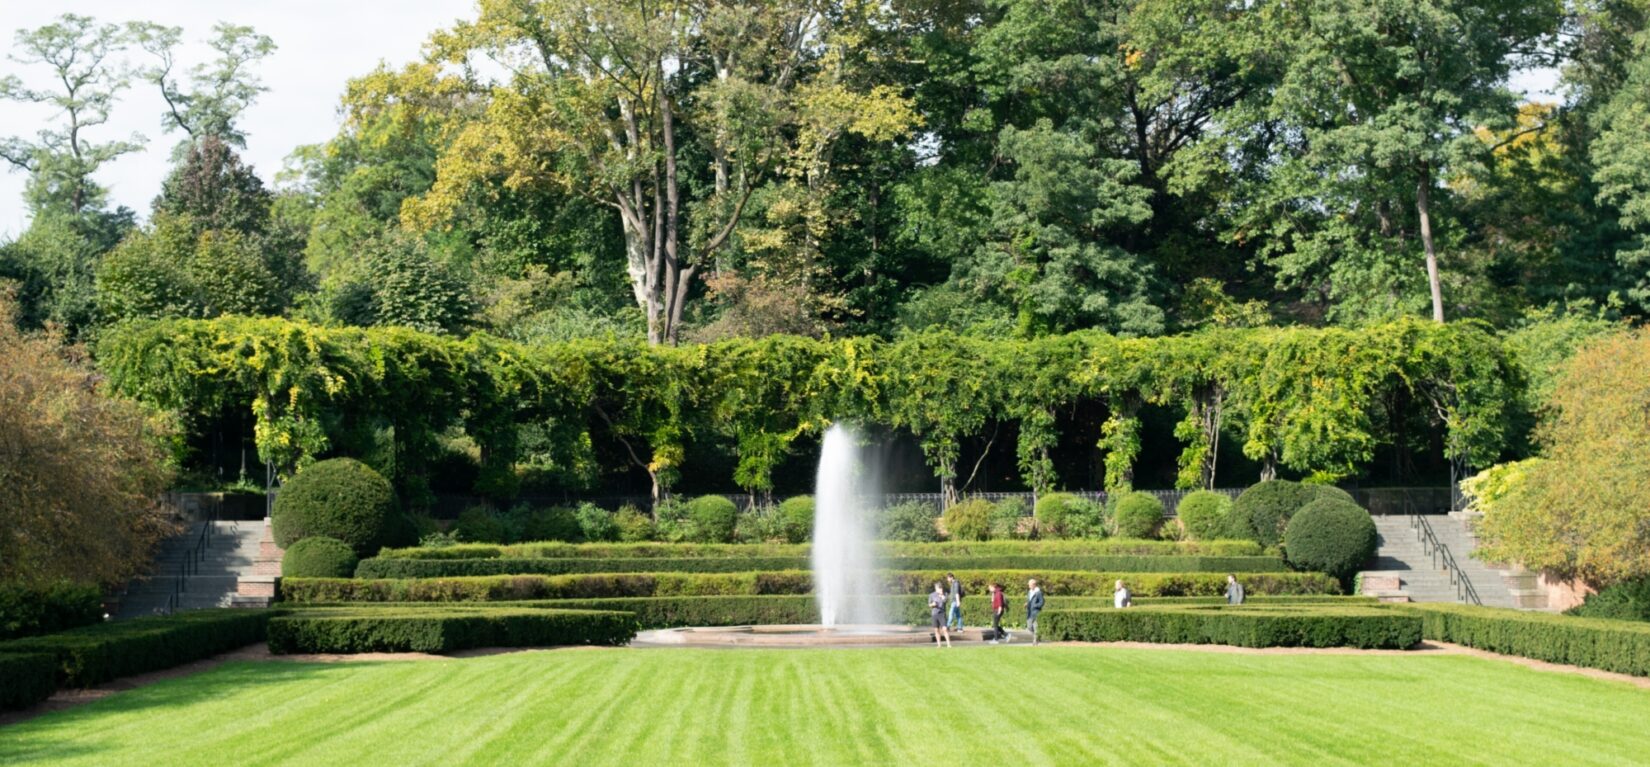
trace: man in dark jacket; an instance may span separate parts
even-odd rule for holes
[[[1032,578],[1028,583],[1028,596],[1026,604],[1026,617],[1027,627],[1032,635],[1032,644],[1038,644],[1038,616],[1045,603],[1043,592],[1037,580]]]

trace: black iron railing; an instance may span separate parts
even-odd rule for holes
[[[1448,547],[1439,540],[1429,521],[1412,505],[1408,505],[1408,511],[1412,529],[1416,530],[1418,538],[1422,545],[1423,553],[1431,557],[1434,569],[1443,569],[1448,572],[1451,586],[1456,587],[1457,599],[1463,602],[1481,606],[1483,603],[1465,571],[1459,566]]]

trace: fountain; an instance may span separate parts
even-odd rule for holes
[[[830,627],[883,625],[886,621],[878,574],[874,499],[880,498],[878,470],[864,459],[858,434],[840,423],[829,428],[824,437],[816,478],[814,530],[811,559],[815,596],[822,625]]]

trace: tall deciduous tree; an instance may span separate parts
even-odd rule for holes
[[[212,35],[207,42],[217,55],[217,59],[190,67],[187,86],[177,76],[175,50],[182,38],[182,28],[135,21],[127,26],[130,38],[156,61],[150,66],[139,70],[139,75],[158,89],[168,108],[161,116],[164,131],[181,130],[187,137],[185,145],[211,136],[236,146],[245,146],[245,134],[236,126],[236,120],[266,88],[251,70],[252,65],[274,53],[276,46],[271,38],[257,33],[252,27],[219,22],[212,27]]]

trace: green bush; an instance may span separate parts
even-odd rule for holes
[[[102,623],[65,632],[0,643],[0,654],[46,653],[55,657],[59,688],[87,688],[116,678],[161,670],[265,640],[265,626],[274,610],[215,609],[185,612],[170,616],[143,618]]]
[[[685,502],[679,498],[670,497],[654,505],[653,514],[655,537],[659,540],[674,543],[688,542],[692,540],[693,528]]]
[[[1399,608],[1421,615],[1425,639],[1458,644],[1497,653],[1640,676],[1650,676],[1650,625],[1636,622],[1566,616],[1535,612],[1439,603],[1415,603]]]
[[[1377,546],[1377,532],[1369,513],[1354,503],[1332,499],[1314,501],[1296,512],[1286,527],[1284,543],[1288,561],[1298,569],[1319,571],[1344,580],[1349,578],[1375,554]]]
[[[583,540],[593,542],[610,542],[619,540],[620,530],[612,514],[594,504],[581,503],[574,514]]]
[[[879,517],[879,536],[882,540],[912,542],[918,543],[939,541],[940,537],[936,523],[938,516],[938,510],[930,504],[917,501],[910,501],[891,506],[883,510]]]
[[[1311,491],[1313,500],[1334,500],[1356,504],[1355,498],[1348,491],[1333,485],[1319,484],[1304,485]]]
[[[1152,494],[1141,492],[1130,492],[1117,499],[1113,513],[1113,522],[1118,536],[1128,538],[1153,538],[1164,519],[1164,507],[1162,502]]]
[[[281,598],[293,604],[347,602],[474,602],[555,599],[653,596],[811,594],[811,576],[806,570],[711,573],[662,572],[549,575],[512,575],[409,579],[282,579]],[[987,582],[1020,583],[1037,577],[1050,595],[1082,596],[1111,594],[1114,579],[1125,579],[1137,596],[1215,596],[1225,592],[1224,574],[1216,572],[1162,573],[1024,570],[955,570],[968,593],[984,593]],[[1249,595],[1339,593],[1339,583],[1321,573],[1271,572],[1238,574]],[[886,594],[922,594],[944,578],[947,569],[881,572]]]
[[[1233,504],[1232,499],[1223,494],[1205,490],[1191,492],[1182,498],[1177,507],[1176,514],[1187,538],[1198,541],[1215,539],[1224,536],[1227,530],[1229,512]]]
[[[988,535],[990,539],[1003,540],[1024,539],[1030,531],[1023,529],[1023,523],[1027,520],[1030,510],[1022,500],[1010,498],[993,504],[988,519]]]
[[[1088,538],[1097,539],[1106,537],[1106,515],[1104,506],[1095,500],[1078,497],[1068,505],[1067,525],[1073,538]]]
[[[725,543],[733,541],[737,520],[738,511],[734,502],[723,496],[712,495],[696,497],[686,504],[686,510],[691,529],[689,540],[704,543]]]
[[[703,557],[673,558],[640,557],[603,559],[575,557],[567,558],[518,558],[434,559],[373,558],[362,561],[353,573],[360,578],[424,578],[532,574],[668,572],[745,572],[810,569],[810,560],[804,556]],[[963,559],[941,556],[905,556],[883,559],[883,565],[890,570],[936,570],[960,565],[975,569],[1091,571],[1096,572],[1283,572],[1289,570],[1282,560],[1274,557],[1223,557],[1192,555],[987,555]]]
[[[1287,480],[1272,480],[1259,483],[1245,490],[1235,501],[1231,512],[1234,522],[1242,522],[1248,528],[1244,536],[1255,540],[1264,546],[1270,547],[1279,543],[1289,520],[1295,512],[1315,499],[1315,492],[1312,488]]]
[[[1071,506],[1080,499],[1075,495],[1068,493],[1049,493],[1040,497],[1035,506],[1034,513],[1038,534],[1045,537],[1059,538],[1076,537],[1072,533]]]
[[[630,613],[605,611],[443,607],[436,609],[401,611],[384,609],[347,611],[327,610],[302,611],[273,619],[268,626],[268,643],[272,653],[450,652],[481,647],[534,647],[568,645],[623,645],[635,637],[636,619]]]
[[[813,532],[815,512],[815,502],[812,496],[803,495],[790,498],[780,504],[777,510],[785,540],[790,543],[797,544],[804,543],[810,540]]]
[[[993,506],[990,502],[978,499],[970,499],[954,504],[942,514],[942,522],[949,538],[953,540],[974,541],[988,540],[990,532],[990,518]]]
[[[280,488],[271,511],[274,540],[284,549],[307,536],[324,536],[342,540],[363,555],[377,551],[380,547],[400,542],[393,540],[397,531],[391,529],[398,516],[394,491],[386,479],[364,464],[350,458],[337,458],[318,462],[307,467]]]
[[[512,516],[517,520],[513,540],[524,541],[549,541],[578,542],[582,537],[582,528],[574,510],[566,507],[534,508],[525,504],[518,504],[512,511]]]
[[[283,577],[348,578],[355,573],[358,557],[349,545],[339,540],[323,536],[311,536],[301,540],[285,550],[281,564]]]
[[[1219,644],[1249,647],[1342,647],[1404,649],[1419,643],[1422,637],[1422,622],[1416,615],[1372,607],[1308,606],[1246,606],[1144,607],[1125,609],[1050,609],[1039,620],[1042,638],[1058,641],[1114,642],[1127,641],[1169,644]]]
[[[654,539],[656,533],[653,519],[632,505],[625,505],[614,514],[614,522],[617,528],[617,539],[622,542],[633,543],[649,541]]]
[[[470,543],[493,543],[500,544],[509,542],[509,530],[504,516],[491,506],[485,505],[472,505],[461,511],[454,525],[453,532],[459,540]]]
[[[56,657],[47,653],[0,654],[0,710],[27,708],[48,698],[56,690]]]
[[[1641,578],[1612,585],[1586,597],[1584,603],[1568,610],[1567,614],[1581,617],[1638,621],[1650,621],[1650,578]]]
[[[1262,555],[1262,548],[1251,540],[1179,541],[1111,539],[1105,540],[975,541],[919,542],[883,541],[876,544],[883,557],[942,557],[963,558],[989,556],[1153,556],[1252,557]],[[379,559],[593,558],[598,559],[665,558],[809,557],[809,545],[769,544],[704,544],[649,542],[606,544],[576,544],[541,542],[510,545],[463,544],[449,547],[389,549],[379,553]]]
[[[61,582],[43,586],[0,585],[0,640],[11,639],[57,632],[101,622],[104,615],[101,590],[96,585]]]

